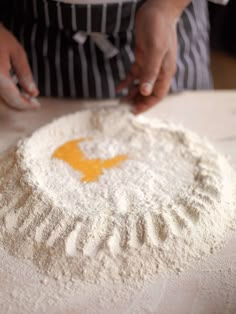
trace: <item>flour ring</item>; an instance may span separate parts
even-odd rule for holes
[[[32,136],[18,143],[17,147],[0,157],[0,241],[10,253],[32,260],[43,271],[55,277],[79,278],[83,280],[94,282],[98,280],[140,280],[161,273],[183,269],[210,252],[223,243],[225,235],[235,216],[235,174],[227,160],[215,151],[210,144],[193,133],[171,124],[163,122],[134,117],[125,110],[111,110],[83,111],[57,120],[35,132]],[[103,171],[96,182],[81,182],[81,173],[73,169],[63,161],[52,158],[53,153],[59,146],[68,141],[87,137],[92,139],[81,144],[81,148],[88,158],[110,159],[119,154],[127,154],[128,158],[120,166]]]

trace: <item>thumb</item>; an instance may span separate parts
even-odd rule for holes
[[[37,87],[33,79],[32,73],[28,62],[26,54],[23,48],[19,45],[14,51],[11,55],[11,62],[18,79],[20,85],[24,91],[26,93],[33,97],[34,97],[38,96],[39,92]]]

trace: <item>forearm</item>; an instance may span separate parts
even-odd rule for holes
[[[148,3],[158,10],[160,10],[163,12],[164,12],[171,17],[177,20],[178,20],[184,10],[191,2],[191,0],[148,0],[147,3]]]

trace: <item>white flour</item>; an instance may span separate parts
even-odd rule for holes
[[[165,274],[171,271],[180,271],[222,246],[226,233],[235,221],[235,173],[225,158],[217,153],[207,142],[194,134],[172,125],[158,121],[148,121],[137,118],[123,110],[86,111],[62,118],[39,130],[29,138],[19,143],[17,147],[1,157],[0,162],[0,241],[3,247],[12,254],[32,260],[41,270],[50,275],[59,278],[63,277],[93,282],[115,280],[135,283],[145,278],[153,278],[157,274]],[[52,159],[53,152],[65,142],[85,137],[92,139],[81,143],[80,147],[88,158],[110,159],[120,154],[126,154],[129,158],[117,167],[105,170],[98,181],[85,183],[80,182],[82,174],[61,160]]]

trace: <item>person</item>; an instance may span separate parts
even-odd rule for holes
[[[124,101],[133,104],[133,111],[136,115],[155,105],[169,92],[176,92],[188,89],[208,89],[212,87],[211,75],[209,68],[209,26],[207,4],[206,0],[80,0],[1,0],[0,9],[1,20],[0,31],[0,96],[9,106],[18,109],[27,109],[38,108],[41,104],[34,98],[39,95],[53,97],[90,98],[97,99],[123,97]],[[228,0],[215,0],[214,2],[225,4]]]

